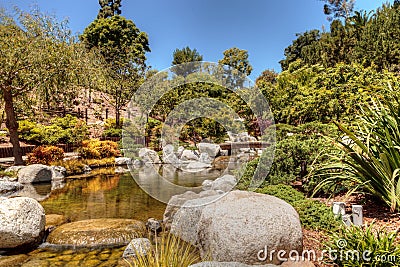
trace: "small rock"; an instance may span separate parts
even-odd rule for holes
[[[160,221],[153,218],[149,218],[146,223],[146,227],[151,231],[154,233],[155,232],[161,231],[162,226]]]
[[[192,160],[195,161],[199,160],[199,157],[191,150],[184,150],[180,158],[180,160],[184,161],[188,161]]]
[[[84,173],[90,173],[92,170],[90,166],[86,165],[84,165],[83,170]]]
[[[116,158],[115,159],[115,164],[118,166],[124,165],[128,165],[132,164],[132,159],[127,157],[118,157]]]
[[[211,190],[220,190],[224,192],[227,192],[231,190],[236,186],[237,182],[235,176],[231,175],[225,175],[223,176],[218,178],[212,182],[211,186]]]
[[[219,154],[220,150],[220,146],[216,144],[208,143],[198,143],[197,145],[200,152],[201,153],[206,153],[212,158],[214,158]]]
[[[214,161],[213,160],[207,153],[201,153],[200,156],[199,161],[206,164],[210,164]]]
[[[0,194],[7,195],[8,195],[15,192],[20,190],[24,187],[21,183],[12,181],[4,180],[0,180]]]
[[[149,239],[145,238],[134,238],[128,245],[123,253],[123,258],[135,257],[133,258],[135,258],[139,256],[146,256],[149,252],[151,249],[151,243]]]
[[[66,175],[67,171],[66,168],[65,168],[61,166],[52,166],[53,175],[52,179],[54,180],[55,179],[64,179]]]
[[[209,164],[204,163],[200,162],[190,162],[186,167],[186,169],[203,169],[210,168],[213,167]]]
[[[202,190],[206,191],[207,190],[211,190],[213,182],[212,180],[204,180],[202,184]]]
[[[114,172],[117,173],[125,173],[129,172],[129,169],[127,168],[121,167],[123,166],[119,166],[115,168]]]
[[[161,161],[157,153],[153,150],[146,148],[141,148],[139,151],[139,157],[141,158],[142,162],[146,164],[147,163],[152,163],[157,164],[161,163]]]

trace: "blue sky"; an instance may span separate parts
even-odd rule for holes
[[[148,62],[153,68],[161,70],[171,65],[173,51],[177,48],[182,48],[186,46],[197,49],[203,56],[203,60],[216,62],[223,57],[223,51],[233,46],[248,50],[250,62],[253,67],[253,71],[249,78],[255,79],[264,69],[274,69],[279,72],[280,68],[279,62],[283,57],[284,48],[291,44],[297,33],[312,29],[330,28],[322,9],[324,3],[319,0],[220,0],[201,0],[197,1],[189,0],[144,0],[140,1],[122,0],[122,15],[134,21],[139,29],[148,33],[150,45],[152,52],[147,54]],[[19,0],[0,0],[0,6],[10,8],[15,5],[25,10],[29,10],[30,6],[37,4],[41,10],[56,15],[59,19],[68,18],[73,32],[81,32],[96,18],[99,8],[98,0],[39,0],[35,1]],[[388,1],[375,0],[357,0],[356,9],[373,10]]]

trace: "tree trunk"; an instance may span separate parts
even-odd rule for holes
[[[8,128],[10,136],[10,140],[13,146],[14,165],[24,165],[24,163],[22,157],[22,150],[20,146],[18,134],[18,122],[17,124],[14,108],[12,92],[11,88],[5,88],[3,91],[3,96],[5,103],[6,123],[6,127]]]
[[[117,129],[121,128],[120,121],[120,111],[118,107],[117,106],[115,110],[116,114],[116,127]]]

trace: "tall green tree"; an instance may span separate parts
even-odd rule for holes
[[[104,81],[102,86],[98,89],[105,93],[110,97],[109,102],[115,108],[116,118],[116,126],[120,128],[120,111],[128,103],[143,80],[147,67],[145,62],[146,58],[145,53],[150,51],[147,34],[140,31],[132,21],[118,15],[109,18],[97,19],[90,24],[83,32],[81,39],[89,50],[93,49],[99,52],[104,60]]]
[[[199,64],[192,63],[194,64],[188,64],[181,66],[178,65],[182,64],[201,61],[203,60],[203,56],[195,49],[191,50],[188,46],[181,49],[176,49],[173,53],[172,69],[175,74],[179,76],[183,76],[185,77],[190,74],[195,72],[198,71],[199,65]]]
[[[287,70],[290,64],[300,58],[304,60],[307,57],[303,56],[306,54],[307,48],[312,47],[317,43],[321,36],[319,30],[310,30],[312,31],[307,31],[303,33],[296,33],[297,38],[284,50],[285,59],[281,60],[280,62],[282,70]]]
[[[253,68],[250,63],[248,58],[249,56],[247,50],[240,49],[235,47],[223,51],[223,55],[224,55],[223,59],[219,60],[218,63],[222,65],[227,65],[231,67],[238,72],[233,71],[229,73],[228,77],[226,77],[229,82],[235,87],[241,87],[245,79],[246,78],[242,76],[248,76],[252,73]]]
[[[120,6],[121,8],[121,0],[99,0],[99,5],[100,3],[101,8],[99,11],[97,18],[99,19],[102,18],[106,18],[111,17],[115,15],[120,15],[121,13]]]
[[[77,83],[78,79],[73,79],[72,76],[87,75],[85,71],[87,64],[80,64],[85,54],[79,53],[79,45],[74,43],[67,28],[65,23],[58,22],[52,17],[43,14],[36,10],[29,13],[18,11],[15,18],[6,14],[6,10],[0,10],[0,88],[5,105],[6,123],[13,148],[14,163],[17,165],[23,165],[22,152],[19,142],[18,133],[17,112],[15,108],[15,99],[34,98],[42,93],[42,88],[48,88],[49,92],[54,93],[53,91],[55,80],[62,79],[65,81],[64,86],[67,87],[72,83]],[[71,76],[68,78],[63,77],[66,73]]]

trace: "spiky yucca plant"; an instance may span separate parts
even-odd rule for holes
[[[324,167],[320,170],[327,177],[316,187],[315,191],[319,190],[323,187],[345,182],[350,182],[354,186],[350,192],[353,192],[359,189],[363,192],[372,194],[380,199],[388,205],[392,212],[399,209],[400,199],[400,114],[400,106],[389,99],[385,99],[381,102],[375,102],[362,109],[360,118],[361,122],[356,131],[352,131],[341,124],[336,122],[339,129],[350,138],[350,142],[339,141],[338,147],[346,154],[342,158],[338,158],[336,162]]]

